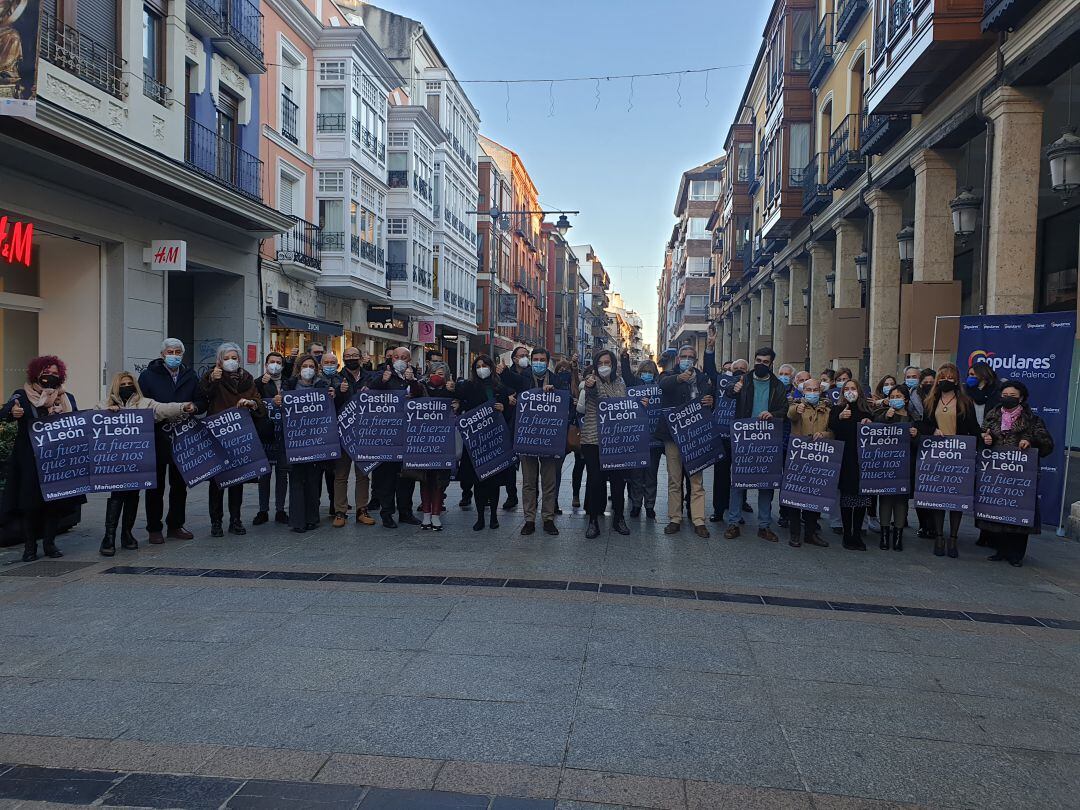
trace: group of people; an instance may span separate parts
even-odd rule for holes
[[[340,359],[317,342],[289,353],[269,352],[258,377],[242,368],[240,346],[223,342],[212,367],[200,376],[184,362],[185,344],[172,337],[163,342],[160,355],[139,375],[126,371],[116,374],[101,409],[151,409],[155,418],[157,485],[144,493],[149,544],[193,538],[186,526],[187,485],[172,458],[170,426],[193,414],[212,415],[231,408],[249,408],[272,469],[257,481],[258,503],[252,526],[273,520],[301,534],[318,528],[325,513],[335,529],[350,522],[396,529],[401,523],[441,532],[450,472],[403,469],[401,462],[381,462],[370,475],[343,452],[337,461],[288,463],[281,420],[273,418],[284,392],[323,389],[339,410],[360,390],[404,390],[408,397],[446,397],[460,413],[490,402],[513,429],[518,396],[525,390],[567,391],[572,399],[565,452],[572,457],[572,507],[580,509],[584,481],[585,538],[596,538],[609,511],[612,531],[629,536],[628,518],[656,519],[658,465],[663,455],[668,475],[666,535],[679,534],[686,513],[697,536],[708,539],[703,471],[685,474],[679,449],[664,419],[659,420],[647,467],[631,471],[604,469],[599,456],[598,401],[626,397],[629,389],[656,386],[662,409],[678,409],[694,401],[712,409],[716,397],[734,398],[734,419],[780,419],[793,435],[845,441],[839,483],[841,516],[832,524],[847,550],[865,550],[864,530],[880,532],[879,548],[902,551],[909,506],[907,495],[870,496],[861,492],[857,446],[858,425],[869,422],[907,423],[913,443],[920,435],[971,435],[987,446],[1035,447],[1043,457],[1054,447],[1043,421],[1029,409],[1023,383],[998,379],[989,365],[976,365],[963,380],[954,364],[884,376],[869,390],[847,368],[825,370],[817,377],[786,364],[774,369],[775,353],[767,346],[756,351],[752,368],[745,358],[718,362],[711,334],[702,363],[689,345],[666,357],[662,369],[649,358],[634,366],[627,353],[599,352],[583,370],[573,358],[553,365],[547,349],[517,346],[506,363],[483,354],[474,357],[466,379],[456,379],[440,354],[432,352],[419,367],[408,347],[391,348],[377,364],[351,346]],[[43,500],[29,437],[34,421],[78,409],[74,397],[64,389],[67,368],[57,356],[43,356],[29,362],[26,382],[0,410],[0,420],[19,423],[3,498],[3,515],[21,520],[27,562],[36,558],[39,538],[46,556],[61,557],[55,541],[62,515],[82,499]],[[509,469],[481,480],[465,447],[457,471],[463,509],[476,509],[475,531],[498,528],[501,492],[506,492],[502,512],[519,506],[518,469],[524,537],[538,530],[558,536],[559,497],[567,458],[519,457]],[[713,467],[712,522],[725,522],[725,538],[739,538],[749,512],[745,489],[731,485],[731,445],[725,438],[724,457]],[[100,554],[114,556],[118,530],[122,549],[136,549],[137,491],[109,496]],[[222,489],[212,479],[208,487],[211,536],[224,536],[226,499],[229,533],[243,536],[243,483]],[[997,549],[991,559],[1022,564],[1029,534],[1040,530],[978,520],[980,543]],[[935,555],[955,557],[962,513],[917,509],[920,537],[933,539]],[[776,526],[789,530],[789,546],[826,546],[819,513],[780,507]],[[773,489],[757,490],[757,536],[773,543]],[[413,506],[420,488],[419,517]]]

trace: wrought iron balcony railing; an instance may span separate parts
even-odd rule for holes
[[[829,158],[827,186],[831,189],[845,189],[865,168],[865,160],[859,148],[860,124],[860,115],[850,114],[843,119],[830,135],[829,144]]]
[[[835,40],[840,41],[846,41],[849,35],[855,31],[859,22],[867,10],[869,5],[867,0],[837,0],[835,9],[836,15],[836,23]]]
[[[240,47],[259,62],[263,63],[263,16],[256,5],[249,0],[229,0],[228,27],[228,35]]]
[[[295,223],[293,229],[277,236],[278,248],[275,256],[279,262],[290,262],[303,265],[314,270],[321,270],[322,231],[318,226],[298,217],[294,217]]]
[[[408,272],[408,264],[405,262],[389,262],[386,267],[387,278],[392,281],[408,281],[409,277]]]
[[[819,153],[811,158],[804,171],[803,182],[803,200],[802,209],[804,214],[812,215],[822,210],[830,204],[832,199],[831,191],[826,186],[825,168],[824,159],[826,155]]]
[[[833,27],[834,14],[826,13],[820,21],[811,43],[809,83],[811,88],[817,88],[832,67],[834,50]]]
[[[158,81],[153,77],[144,73],[143,80],[143,92],[145,96],[166,107],[170,105],[172,100],[171,91],[166,85]]]
[[[232,190],[261,201],[261,188],[263,164],[260,159],[242,149],[239,145],[226,139],[189,117],[187,123],[185,145],[185,162],[191,168]]]
[[[124,78],[128,62],[119,56],[114,47],[105,44],[57,19],[54,13],[41,7],[39,47],[42,58],[120,100],[124,100],[127,95],[127,84]]]
[[[317,113],[316,118],[316,131],[320,133],[345,133],[346,113]]]
[[[388,173],[388,185],[390,189],[408,188],[408,174],[407,170],[390,170]]]
[[[299,106],[287,95],[282,94],[281,100],[282,104],[281,113],[282,117],[281,124],[281,133],[283,137],[295,144],[299,143],[297,126]]]
[[[324,230],[320,232],[319,241],[319,246],[320,250],[342,252],[344,251],[344,233],[340,231],[333,232]]]

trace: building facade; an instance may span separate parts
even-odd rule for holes
[[[590,331],[591,342],[587,343],[585,352],[581,354],[582,364],[591,364],[596,352],[605,349],[618,351],[609,329],[612,320],[606,311],[612,302],[609,293],[611,285],[610,277],[592,244],[573,246],[573,251],[578,258],[582,269],[582,275],[589,280],[589,289],[588,308],[591,314]]]

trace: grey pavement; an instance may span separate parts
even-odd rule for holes
[[[208,569],[237,569],[576,580],[911,606],[1080,620],[1080,546],[1047,534],[1034,540],[1023,569],[988,562],[967,526],[958,560],[932,557],[928,544],[909,535],[904,553],[787,547],[757,539],[751,514],[739,540],[698,539],[689,532],[664,536],[663,523],[633,521],[633,535],[584,540],[584,517],[572,514],[564,492],[560,537],[519,537],[520,513],[506,513],[501,530],[474,532],[452,484],[445,532],[350,526],[297,535],[271,523],[239,537],[209,538],[204,487],[192,493],[189,525],[197,540],[148,546],[105,560],[97,554],[104,499],[92,498],[80,526],[60,540],[65,562],[88,564],[60,577],[21,577],[16,548],[2,552],[0,674],[5,696],[0,721],[0,762],[92,768],[76,748],[125,745],[132,751],[169,751],[116,769],[164,773],[195,773],[195,750],[246,761],[278,751],[312,759],[308,780],[432,789],[454,774],[451,790],[560,800],[562,806],[718,807],[723,806],[856,807],[858,800],[960,807],[1075,807],[1080,780],[1080,630],[996,623],[590,592],[103,573],[113,565]],[[256,492],[249,486],[244,518],[251,519]],[[254,778],[222,767],[203,773]]]

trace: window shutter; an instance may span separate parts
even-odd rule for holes
[[[117,47],[117,15],[116,0],[78,0],[76,7],[76,18],[79,31],[89,36],[108,49],[115,51]]]
[[[296,182],[290,178],[281,175],[279,189],[279,208],[282,214],[290,215],[294,215],[294,205]]]

